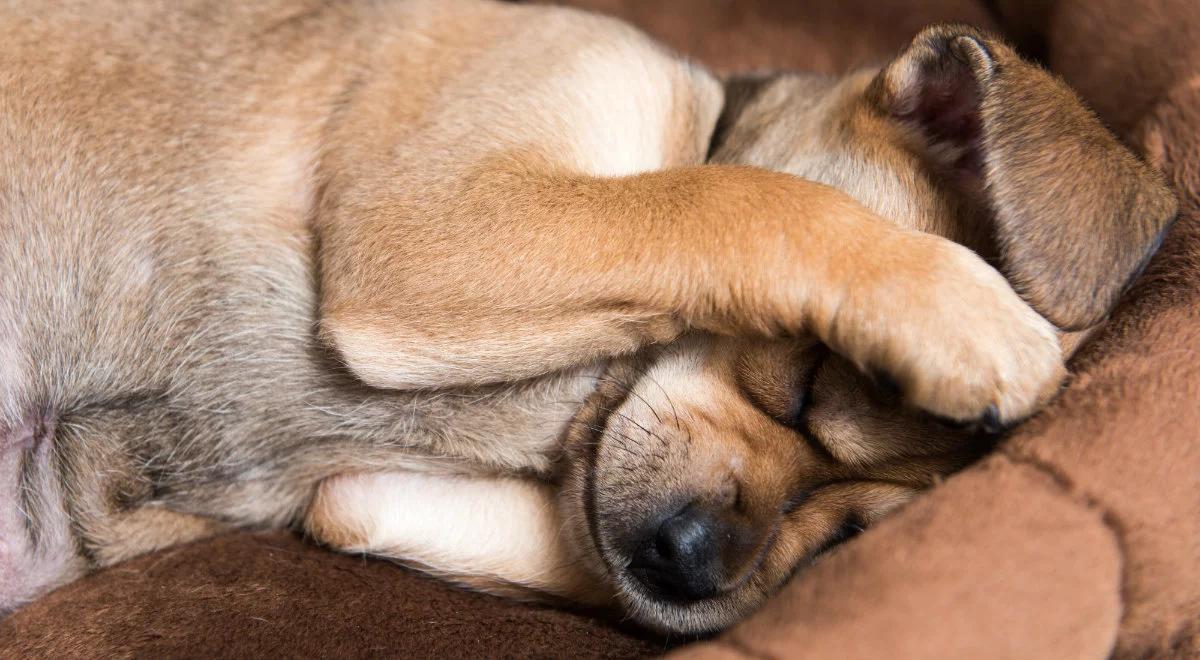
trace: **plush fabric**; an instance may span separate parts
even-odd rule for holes
[[[992,15],[981,2],[973,0],[559,0],[556,4],[572,5],[619,16],[650,32],[672,48],[702,62],[719,72],[797,69],[827,73],[836,73],[879,62],[904,48],[916,32],[932,22],[962,22],[994,30]]]
[[[833,72],[888,56],[925,23],[954,19],[1003,29],[1079,89],[1114,130],[1161,168],[1180,194],[1182,213],[1159,253],[1100,336],[1076,359],[1074,381],[1061,398],[985,460],[952,478],[800,576],[755,616],[716,638],[683,646],[582,614],[522,605],[454,589],[382,562],[331,555],[282,533],[231,535],[142,558],[67,586],[0,622],[0,656],[183,656],[634,657],[667,651],[684,658],[799,657],[822,658],[1133,658],[1200,657],[1200,265],[1200,4],[1192,0],[992,0],[736,0],[579,0],[572,2],[631,18],[675,47],[723,71],[793,67]]]
[[[616,658],[653,654],[665,649],[662,640],[585,615],[518,603],[453,588],[384,562],[331,554],[284,532],[264,534],[234,534],[180,547],[141,558],[67,586],[25,608],[0,624],[0,657],[26,658],[201,657],[259,658],[264,657],[424,658],[543,657]]]

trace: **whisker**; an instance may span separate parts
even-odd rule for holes
[[[612,411],[610,415],[616,415],[631,423],[648,435],[655,436],[653,432],[638,422],[628,415],[617,411]]]
[[[648,380],[656,386],[657,386],[671,408],[676,428],[680,429],[680,422],[678,413],[673,401],[665,388],[654,377],[650,375],[646,368],[640,367],[635,367],[636,371],[644,378]]]
[[[649,403],[641,394],[636,391],[636,387],[629,387],[627,393],[639,399],[650,411],[661,425],[662,421],[654,406]],[[591,378],[601,381],[605,381],[614,382],[609,375],[602,375],[600,376],[591,376]],[[647,376],[645,370],[640,368],[635,367],[636,371],[642,376]],[[660,384],[660,389],[662,389]]]

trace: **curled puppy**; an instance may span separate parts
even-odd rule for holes
[[[933,417],[993,427],[1029,416],[1056,391],[1064,369],[1053,327],[977,254],[944,237],[899,226],[870,200],[763,167],[703,164],[723,104],[719,83],[621,23],[571,10],[466,0],[272,0],[244,5],[134,0],[118,3],[7,3],[0,15],[0,342],[0,613],[55,586],[136,554],[235,527],[303,526],[331,546],[397,555],[483,589],[544,591],[588,602],[615,603],[649,626],[690,631],[718,628],[751,609],[824,545],[859,528],[979,450]],[[1174,212],[1165,188],[1085,114],[1064,126],[1063,140],[1091,146],[1079,167],[1108,171],[1134,194],[1126,205],[1068,190],[1087,219],[1052,217],[1053,236],[1099,231],[1138,259],[1099,248],[1075,264],[1118,290]],[[1021,274],[1055,266],[1055,251],[999,252],[1000,264],[1042,314],[1054,320],[1060,299],[1022,284]],[[1053,87],[995,43],[996,67]],[[1011,221],[1008,242],[1050,245],[1033,224]],[[1063,319],[1099,317],[1110,296],[1071,304]],[[733,160],[748,160],[757,142],[730,134],[724,143]],[[881,392],[863,372],[896,384],[897,392]]]
[[[749,612],[789,576],[989,447],[986,434],[946,424],[905,404],[896,391],[815,340],[768,340],[702,335],[681,340],[648,357],[613,364],[566,434],[566,457],[554,485],[503,479],[432,479],[424,475],[352,475],[325,483],[310,518],[311,529],[343,549],[400,558],[473,586],[518,596],[530,588],[593,604],[614,604],[644,623],[664,630],[697,632],[722,627]],[[788,74],[733,80],[711,147],[711,160],[780,170],[839,188],[901,227],[944,236],[987,256],[1040,312],[1066,331],[1094,328],[1150,254],[1175,205],[1156,175],[1117,142],[1063,83],[1018,57],[1006,44],[966,26],[928,28],[888,66],[840,77]],[[1068,356],[1085,333],[1073,332],[1059,336]]]

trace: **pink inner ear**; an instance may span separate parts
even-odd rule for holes
[[[951,176],[973,178],[982,176],[984,163],[982,138],[981,97],[978,82],[968,65],[948,55],[919,63],[917,73],[905,88],[898,91],[893,115],[897,120],[916,127],[925,138],[929,156]]]

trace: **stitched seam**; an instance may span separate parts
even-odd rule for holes
[[[1053,464],[1028,454],[1018,453],[1009,445],[1001,448],[999,454],[1011,463],[1031,468],[1049,477],[1066,496],[1098,514],[1101,522],[1111,533],[1116,544],[1118,555],[1118,591],[1120,610],[1117,633],[1112,652],[1116,651],[1127,619],[1129,599],[1125,568],[1128,562],[1128,547],[1125,530],[1119,520],[1109,508],[1084,491],[1058,467]]]

